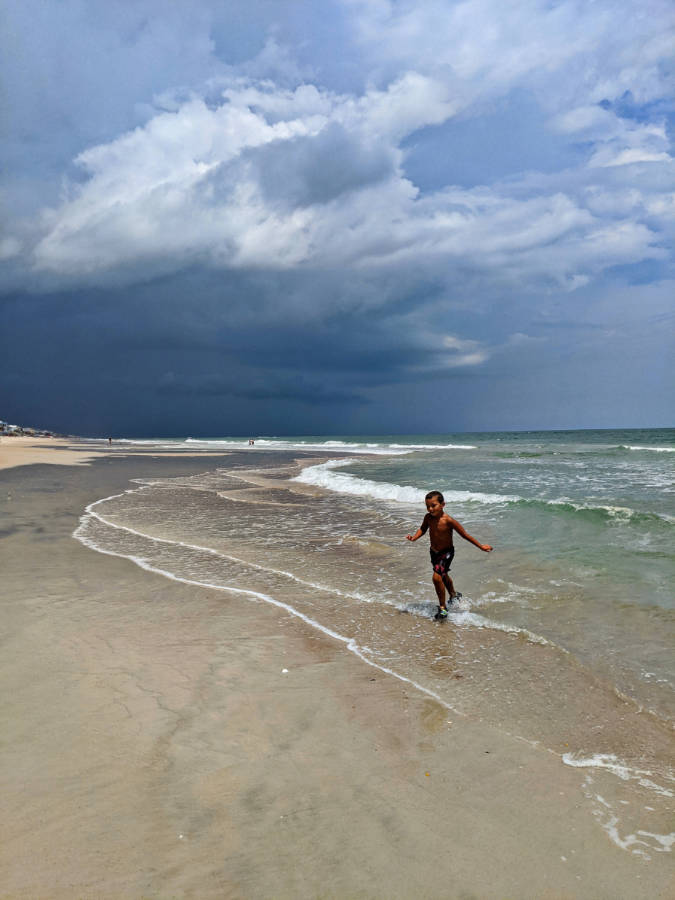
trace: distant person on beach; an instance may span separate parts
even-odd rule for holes
[[[466,532],[462,525],[444,512],[445,501],[442,492],[433,489],[425,497],[427,512],[419,529],[415,534],[405,536],[408,541],[416,541],[429,530],[430,536],[430,554],[433,571],[432,579],[439,603],[438,611],[435,618],[439,619],[446,618],[448,614],[446,603],[446,587],[451,601],[462,595],[456,592],[449,571],[454,555],[453,534],[454,530],[462,537],[483,551],[489,552],[493,549],[490,545],[482,544]]]
[[[108,438],[109,444],[110,446],[112,443],[112,438],[110,437]]]

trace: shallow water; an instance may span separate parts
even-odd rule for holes
[[[475,717],[559,756],[562,764],[582,767],[585,790],[600,792],[599,820],[618,845],[644,831],[623,849],[643,855],[665,851],[675,782],[671,771],[673,703],[671,574],[672,568],[673,432],[595,434],[462,436],[427,438],[358,441],[359,456],[336,461],[329,456],[302,471],[295,465],[257,471],[253,452],[250,469],[139,483],[126,493],[91,504],[76,535],[96,550],[122,555],[173,578],[223,589],[224,602],[269,602],[327,632],[366,661],[438,699],[455,715]],[[422,520],[424,492],[431,486],[445,490],[449,510],[476,537],[497,547],[487,555],[459,539],[452,574],[464,596],[446,623],[436,623],[426,539],[410,545],[405,538]]]

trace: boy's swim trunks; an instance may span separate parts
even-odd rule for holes
[[[435,572],[442,576],[446,575],[449,571],[454,555],[454,546],[441,551],[435,551],[430,548],[430,554],[431,562],[434,572]]]

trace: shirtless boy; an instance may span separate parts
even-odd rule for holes
[[[427,512],[419,529],[414,535],[407,534],[407,541],[416,541],[429,530],[430,536],[430,553],[433,570],[432,579],[439,603],[436,619],[446,618],[448,614],[445,594],[447,588],[451,604],[457,594],[449,574],[450,565],[454,556],[453,531],[483,551],[488,552],[494,549],[489,545],[480,543],[465,531],[462,525],[444,512],[445,501],[441,491],[430,491],[425,498]]]

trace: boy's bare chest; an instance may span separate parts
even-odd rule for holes
[[[437,550],[443,550],[453,545],[453,529],[450,519],[443,518],[438,521],[432,519],[429,524],[430,542],[432,549]]]

